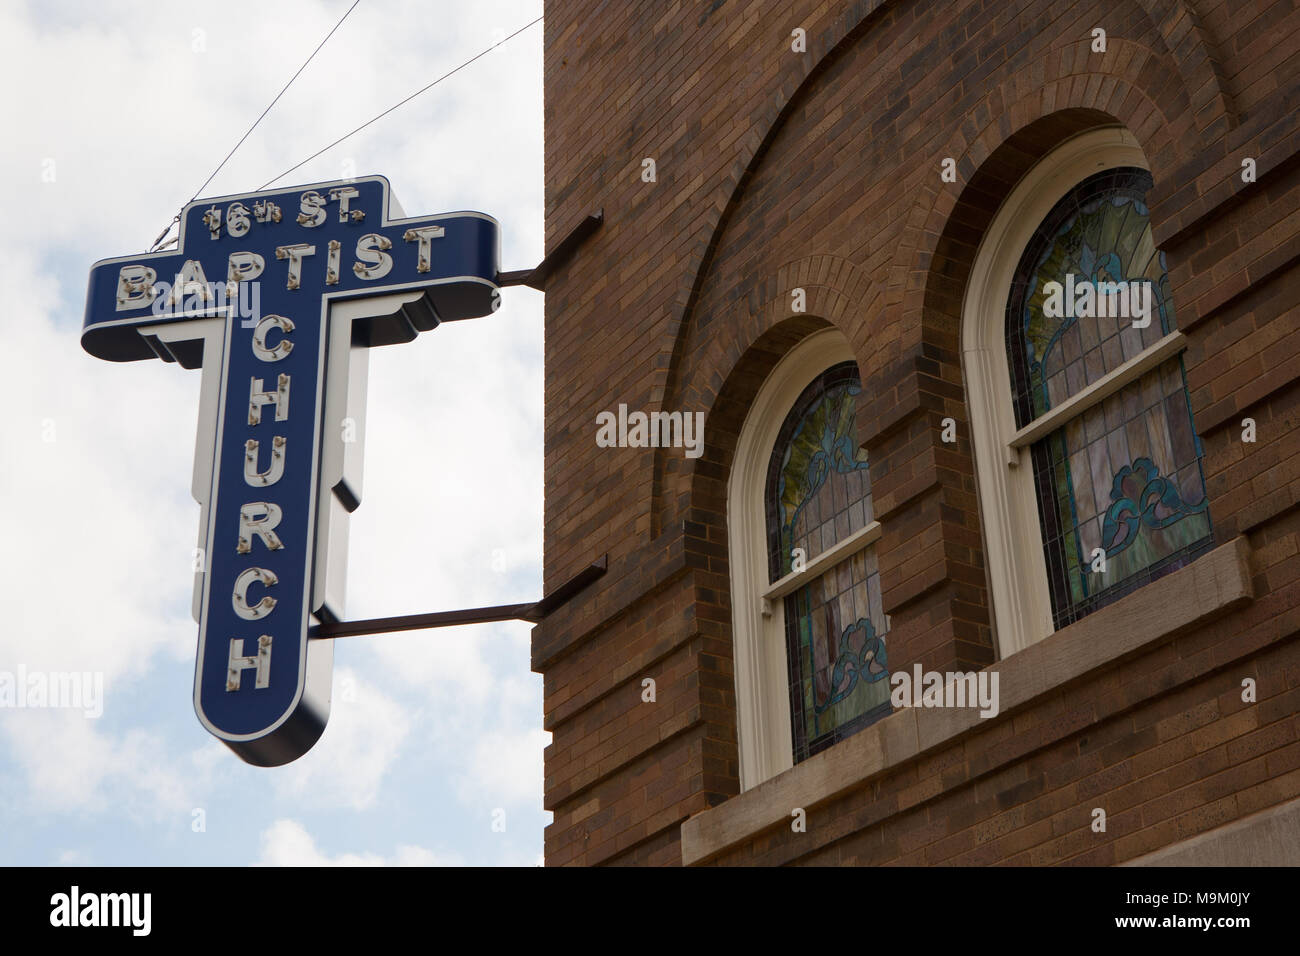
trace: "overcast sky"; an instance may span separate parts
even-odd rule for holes
[[[4,199],[0,221],[0,400],[7,409],[0,446],[0,673],[90,671],[104,675],[102,717],[62,709],[0,708],[0,864],[538,864],[549,814],[542,810],[541,678],[529,671],[529,625],[500,624],[337,641],[332,714],[323,738],[306,756],[281,769],[249,767],[200,727],[191,702],[197,627],[190,616],[191,560],[200,514],[189,493],[200,374],[157,361],[116,364],[92,359],[79,345],[88,268],[94,260],[143,252],[341,16],[351,0],[43,3],[0,6]],[[364,501],[352,520],[347,611],[352,619],[530,600],[540,596],[542,511],[542,296],[511,287],[496,315],[441,328],[371,354]],[[480,209],[501,221],[504,270],[531,267],[542,258],[542,35],[540,23],[355,137],[276,183],[280,187],[375,173],[386,175],[408,216]],[[541,0],[364,0],[202,195],[248,192],[542,13]],[[492,830],[497,808],[504,810],[505,832]]]

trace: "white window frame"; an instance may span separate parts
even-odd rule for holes
[[[1076,185],[1099,171],[1124,166],[1150,169],[1137,140],[1124,128],[1109,128],[1085,132],[1063,143],[1037,164],[1018,182],[999,209],[979,246],[962,307],[963,368],[977,475],[983,537],[998,652],[1002,659],[1050,635],[1054,631],[1030,446],[1187,347],[1184,335],[1176,330],[1024,427],[1016,429],[1006,348],[1005,313],[1012,279],[1026,245],[1054,205]]]
[[[842,560],[873,545],[880,535],[880,524],[874,521],[808,562],[806,568],[769,583],[765,498],[768,468],[782,425],[800,395],[817,376],[838,363],[855,360],[849,344],[837,330],[827,329],[806,337],[779,361],[758,391],[741,427],[728,484],[728,522],[734,662],[741,789],[748,790],[794,766],[783,598]]]

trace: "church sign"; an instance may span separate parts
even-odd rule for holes
[[[202,725],[250,763],[272,767],[298,758],[319,739],[329,714],[333,641],[310,639],[313,628],[342,621],[349,514],[360,505],[368,348],[412,340],[442,322],[485,316],[499,305],[499,226],[494,218],[473,211],[404,219],[385,178],[371,177],[195,201],[182,210],[177,250],[104,260],[91,267],[81,344],[93,357],[120,362],[159,358],[203,371],[192,491],[201,508],[193,607],[199,630],[193,702]]]

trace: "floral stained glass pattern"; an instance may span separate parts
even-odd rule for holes
[[[1053,208],[1027,247],[1012,284],[1008,313],[1008,351],[1013,373],[1013,392],[1018,428],[1025,425],[1138,354],[1175,328],[1164,255],[1154,248],[1144,197],[1152,182],[1145,170],[1121,168],[1102,172],[1082,182]],[[1106,315],[1052,317],[1046,307],[1048,282],[1064,283],[1073,275],[1072,284],[1139,281],[1151,284],[1151,324],[1141,329],[1109,307]]]
[[[1175,357],[1135,380],[1033,446],[1031,450],[1055,626],[1059,628],[1197,557],[1212,545],[1200,446],[1193,423],[1181,357]],[[1176,327],[1163,255],[1154,248],[1144,197],[1152,182],[1145,170],[1124,168],[1105,171],[1083,181],[1052,209],[1027,246],[1013,282],[1007,313],[1007,341],[1017,425],[1022,427],[1134,357]],[[1131,317],[1096,315],[1051,317],[1044,307],[1044,287],[1051,282],[1066,283],[1070,274],[1073,282],[1147,281],[1152,289],[1150,327],[1135,327]],[[1104,551],[1104,566],[1095,560]]]
[[[887,662],[884,637],[887,628],[874,552],[866,549],[846,558],[784,599],[795,761],[801,760],[890,712]],[[854,363],[844,363],[827,370],[804,391],[785,420],[772,455],[766,487],[770,580],[777,580],[794,570],[794,551],[801,548],[805,563],[873,521],[867,460],[854,438],[855,397],[860,390]]]

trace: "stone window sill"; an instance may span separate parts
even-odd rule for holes
[[[1000,710],[990,721],[1003,721],[1064,684],[1168,640],[1253,598],[1247,539],[1239,537],[1202,556],[1199,560],[1097,611],[1021,651],[989,666],[999,672]],[[903,708],[845,740],[720,805],[692,816],[680,827],[683,864],[702,864],[776,826],[789,824],[794,807],[810,809],[861,786],[873,778],[940,747],[950,746],[984,721],[976,708]]]

